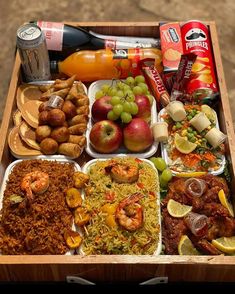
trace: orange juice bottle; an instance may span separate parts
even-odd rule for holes
[[[161,73],[162,69],[162,59],[161,50],[154,48],[135,48],[133,49],[103,49],[94,51],[92,50],[84,50],[76,52],[72,54],[62,61],[51,61],[51,68],[52,72],[56,72],[63,73],[69,76],[76,75],[76,79],[85,82],[91,82],[96,80],[105,79],[120,79],[125,78],[129,76],[135,76],[141,73],[137,65],[139,60],[146,58],[154,58],[156,67]]]

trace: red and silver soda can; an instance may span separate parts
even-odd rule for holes
[[[215,73],[215,69],[211,46],[211,42],[208,27],[201,22],[196,20],[192,20],[184,24],[181,28],[182,39],[184,51],[185,54],[189,53],[193,53],[197,55],[197,58],[192,68],[192,73],[187,88],[187,92],[192,98],[194,102],[206,102],[211,99],[215,98],[219,94],[218,87]]]
[[[19,50],[22,65],[26,81],[28,82],[33,81],[50,80],[50,66],[49,57],[44,34],[38,26],[34,24],[26,24],[22,26],[17,30],[17,46]]]

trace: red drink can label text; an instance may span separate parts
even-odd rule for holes
[[[187,93],[192,97],[195,102],[201,102],[204,100],[212,99],[218,95],[218,87],[216,78],[210,38],[208,27],[200,21],[190,21],[181,26],[181,32],[184,51],[184,54],[193,53],[197,55],[197,58],[192,68],[192,72],[190,80],[187,87]]]

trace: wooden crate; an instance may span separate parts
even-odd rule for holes
[[[82,256],[76,255],[74,256],[0,256],[0,281],[65,281],[66,276],[79,276],[94,282],[98,281],[115,282],[119,281],[140,282],[156,277],[168,277],[169,282],[178,281],[235,281],[235,256],[171,256],[167,255],[155,256]],[[215,22],[211,21],[205,23],[209,26],[212,41],[215,63],[221,95],[221,101],[218,108],[218,113],[221,130],[229,136],[226,145],[226,155],[230,165],[232,177],[232,191],[235,192],[234,176],[235,166],[235,155],[234,134],[232,120],[222,64]],[[0,179],[2,180],[6,167],[14,160],[9,150],[7,140],[8,133],[13,125],[12,115],[16,108],[16,96],[17,88],[21,82],[21,72],[19,55],[17,52],[10,84],[0,134],[0,157],[1,161],[0,168]],[[71,24],[89,28],[99,33],[108,34],[146,36],[159,37],[159,22],[101,23],[68,23]],[[80,160],[80,164],[85,163]]]

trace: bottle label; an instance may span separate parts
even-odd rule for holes
[[[113,54],[113,59],[128,59],[128,49],[116,49],[112,50]]]
[[[64,25],[63,23],[51,22],[38,21],[37,24],[44,32],[45,37],[46,39],[47,49],[49,50],[58,51],[62,51],[63,37],[63,31]]]
[[[117,70],[119,74],[119,78],[124,78],[131,75],[135,76],[139,74],[140,74],[140,70],[138,66],[138,63],[140,59],[140,50],[139,48],[136,48],[132,49],[115,49],[111,50],[113,54],[113,64],[114,66]]]

